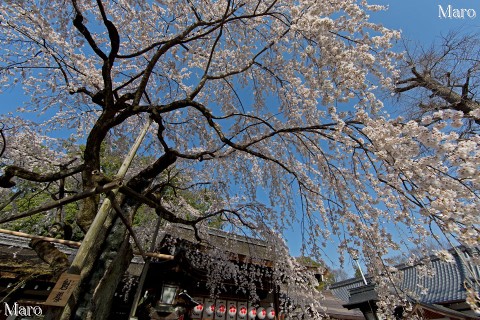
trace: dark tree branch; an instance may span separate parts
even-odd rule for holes
[[[464,123],[469,127],[480,124],[480,118],[471,115],[470,112],[480,109],[480,102],[476,98],[479,86],[479,81],[478,37],[470,35],[458,37],[458,34],[451,33],[442,38],[441,43],[434,44],[426,49],[421,46],[408,48],[404,67],[405,75],[397,81],[395,92],[400,93],[416,90],[412,99],[418,98],[420,107],[418,113],[414,111],[416,117],[423,114],[437,110],[453,110],[462,112],[465,119],[474,120]]]
[[[46,174],[42,174],[27,170],[17,166],[10,166],[6,168],[3,176],[0,176],[0,187],[6,188],[10,188],[16,185],[12,180],[12,178],[17,177],[25,180],[37,182],[52,182],[66,177],[71,176],[82,171],[85,167],[83,164],[76,167],[69,169],[64,169],[54,173]]]
[[[10,197],[8,200],[1,204],[0,205],[0,211],[1,211],[11,203],[23,193],[25,191],[20,189],[21,190],[19,190],[11,196]]]
[[[6,139],[4,131],[5,126],[2,122],[2,127],[0,129],[0,135],[2,142],[2,147],[0,153],[0,158],[2,157],[6,149]]]
[[[112,190],[121,186],[121,183],[114,181],[106,184],[102,186],[95,187],[77,194],[70,197],[66,197],[55,201],[43,204],[39,207],[20,214],[12,217],[5,218],[0,220],[0,224],[12,221],[31,216],[38,213],[44,212],[48,210],[62,206],[91,196]]]
[[[417,71],[416,67],[412,67],[411,71],[415,76],[415,78],[411,78],[397,82],[396,92],[401,93],[417,88],[423,88],[429,90],[433,96],[438,97],[449,103],[448,108],[463,112],[467,116],[472,111],[480,108],[480,103],[468,97],[469,74],[467,77],[465,83],[462,88],[462,95],[456,92],[449,87],[441,83],[426,72],[422,74]],[[405,86],[399,86],[402,84],[408,84]],[[480,119],[474,119],[478,122]]]
[[[76,0],[72,0],[72,3],[74,7],[76,14],[74,20],[73,19],[73,24],[77,29],[85,38],[94,52],[104,61],[108,59],[106,55],[97,45],[91,34],[84,24],[83,23],[84,18],[79,8],[78,7],[77,2]]]
[[[111,202],[114,209],[115,210],[130,234],[134,241],[144,261],[147,261],[147,257],[137,236],[135,232],[132,227],[128,217],[127,218],[127,214],[124,213],[119,204],[118,204],[112,191],[110,191],[107,195]]]
[[[134,106],[139,105],[141,97],[145,91],[149,80],[154,68],[158,61],[168,50],[177,45],[182,43],[182,40],[189,34],[198,27],[205,24],[198,22],[193,24],[188,27],[181,33],[174,38],[170,40],[165,43],[159,48],[157,50],[149,62],[144,71],[144,73],[140,83],[135,93],[135,97],[133,101]]]
[[[165,170],[177,160],[177,156],[171,152],[167,152],[163,155],[153,163],[144,169],[136,175],[130,179],[126,186],[134,190],[140,190],[141,193],[150,185],[152,180]]]
[[[39,239],[32,239],[29,244],[29,245],[37,254],[42,260],[49,264],[52,269],[54,273],[54,277],[58,277],[62,273],[68,269],[70,263],[66,254],[62,252],[58,249],[51,243],[47,241]]]
[[[99,8],[104,24],[108,31],[110,41],[111,49],[107,59],[104,59],[104,63],[102,67],[102,75],[104,80],[105,90],[105,104],[107,108],[113,107],[114,100],[112,84],[111,71],[115,59],[118,53],[120,45],[120,39],[117,28],[115,26],[107,17],[101,0],[97,0],[97,4]]]
[[[103,21],[108,31],[111,44],[111,50],[108,58],[109,58],[111,64],[113,64],[114,59],[117,55],[118,51],[119,51],[120,39],[118,32],[114,24],[107,18],[103,4],[101,0],[96,0],[97,4],[99,8]]]
[[[144,71],[142,71],[137,74],[138,75],[133,76],[127,81],[121,85],[114,89],[115,94],[116,93],[120,90],[126,87],[132,83],[136,80],[140,78],[144,73]],[[132,98],[133,100],[133,97]]]

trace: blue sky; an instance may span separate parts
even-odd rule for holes
[[[426,45],[451,31],[466,33],[475,33],[480,31],[480,0],[369,0],[369,3],[374,4],[388,5],[389,9],[384,12],[372,13],[371,17],[373,21],[382,23],[385,26],[393,29],[402,30],[403,37],[411,42]],[[466,17],[463,19],[443,19],[439,18],[439,4],[445,10],[450,6],[457,9],[464,8],[474,9],[478,16],[473,19]],[[2,94],[1,113],[6,113],[15,109],[23,99],[19,98],[17,89],[9,93]]]
[[[370,0],[369,2],[377,4],[388,5],[390,10],[375,14],[371,16],[373,20],[381,22],[387,27],[402,30],[403,37],[424,44],[428,44],[441,35],[453,30],[464,32],[478,32],[480,25],[480,1],[476,0]],[[459,9],[462,8],[475,10],[478,16],[473,19],[466,17],[463,19],[449,19],[439,18],[439,5],[446,11],[449,5],[453,8]]]

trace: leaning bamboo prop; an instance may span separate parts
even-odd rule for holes
[[[103,225],[112,209],[112,203],[109,197],[106,197],[103,202],[94,219],[88,230],[82,243],[70,267],[70,270],[76,270],[77,272],[82,270],[87,256],[96,242],[102,229]],[[146,134],[153,120],[150,117],[141,131],[123,162],[115,177],[115,180],[123,181],[124,178],[132,161]],[[110,191],[115,197],[119,190],[119,189],[115,188]]]

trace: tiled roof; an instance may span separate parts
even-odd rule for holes
[[[15,277],[26,274],[40,276],[45,280],[51,279],[52,274],[52,270],[50,266],[39,258],[34,250],[29,247],[29,243],[30,239],[23,238],[11,235],[4,234],[0,234],[0,278],[6,278]],[[60,244],[56,244],[56,247],[63,252],[70,254],[75,252],[76,250]]]
[[[362,313],[357,309],[349,310],[342,306],[343,302],[332,294],[330,290],[322,292],[324,299],[320,300],[321,305],[326,308],[326,312],[331,318],[338,319],[365,319]]]
[[[455,262],[450,263],[442,261],[436,257],[431,257],[427,267],[435,272],[433,276],[425,276],[421,274],[419,264],[412,266],[401,265],[396,267],[403,273],[403,279],[401,284],[401,288],[411,293],[410,297],[423,303],[433,304],[434,303],[445,303],[466,300],[466,293],[463,284],[466,281],[475,285],[473,278],[480,279],[480,266],[473,263],[471,255],[480,255],[480,248],[472,248],[468,254],[465,248],[457,248],[460,254],[452,250],[451,252],[455,259]],[[362,279],[356,278],[335,283],[330,286],[330,290],[339,298],[347,303],[349,299],[349,289],[359,287],[364,285]],[[422,294],[422,286],[429,289],[427,292]],[[480,287],[476,286],[477,292],[480,292]]]
[[[205,230],[199,230],[201,239],[204,243],[223,250],[236,254],[264,260],[272,260],[274,257],[274,247],[268,246],[267,242],[254,238],[235,234],[212,228],[208,228]],[[195,237],[195,233],[192,227],[179,224],[170,223],[165,229],[166,233],[174,237],[188,241],[192,243],[199,243]]]
[[[20,255],[33,256],[37,256],[35,252],[31,249],[29,245],[30,239],[20,237],[12,235],[4,234],[0,234],[0,247],[10,248],[14,251],[19,253]],[[61,244],[55,244],[55,246],[61,251],[69,255],[76,253],[77,249]]]
[[[362,279],[360,278],[353,278],[351,279],[350,279],[334,283],[329,288],[335,296],[345,302],[345,303],[349,301],[350,295],[349,290],[355,288],[365,285]]]

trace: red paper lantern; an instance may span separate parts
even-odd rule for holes
[[[233,305],[232,305],[229,307],[228,314],[233,317],[233,315],[234,317],[237,311],[236,307]]]
[[[243,306],[242,306],[239,311],[239,314],[242,315],[246,315],[247,313],[247,308]]]
[[[259,307],[257,310],[257,317],[262,320],[266,318],[267,312],[264,307]]]
[[[219,306],[217,310],[217,314],[224,314],[226,311],[226,306],[222,304],[222,305]]]
[[[193,312],[196,314],[201,314],[203,310],[203,306],[204,305],[200,304],[196,306],[195,305]]]
[[[257,311],[255,307],[250,307],[249,309],[248,316],[250,319],[254,319],[256,317],[257,313]]]
[[[206,314],[210,316],[211,315],[215,312],[215,306],[214,304],[210,304],[206,306],[205,312],[208,313]]]
[[[275,317],[275,312],[274,308],[270,307],[266,310],[267,316],[267,318],[270,319],[274,319]]]

